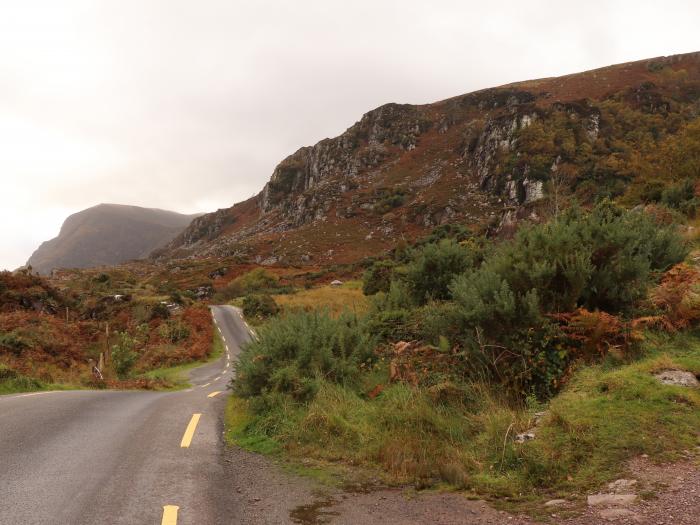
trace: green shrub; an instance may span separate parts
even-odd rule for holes
[[[326,312],[295,312],[286,315],[262,327],[259,332],[259,338],[250,342],[245,348],[237,366],[237,377],[233,382],[234,391],[243,398],[279,394],[289,395],[298,400],[304,400],[313,396],[318,378],[340,384],[351,384],[357,380],[360,370],[360,364],[372,358],[377,339],[365,331],[355,316],[345,314],[335,319]]]
[[[450,239],[444,239],[436,243],[428,244],[414,251],[412,255],[412,259],[405,269],[405,280],[408,284],[413,298],[417,304],[424,304],[431,299],[447,299],[449,295],[449,285],[454,278],[468,269],[475,263],[476,256],[467,248]]]
[[[117,373],[118,377],[122,379],[128,377],[139,356],[135,350],[136,340],[130,336],[127,332],[120,332],[118,335],[119,339],[118,343],[112,346],[111,353],[111,357],[115,372]]]
[[[363,274],[363,279],[362,290],[365,295],[373,295],[379,292],[388,292],[393,275],[393,271],[395,266],[394,262],[390,260],[380,260],[373,263]]]
[[[242,306],[243,313],[246,317],[261,320],[266,319],[279,313],[279,308],[274,299],[269,294],[256,294],[252,295],[249,295],[244,298]]]

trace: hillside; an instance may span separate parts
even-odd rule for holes
[[[196,217],[164,210],[112,204],[101,204],[69,216],[63,224],[57,237],[41,244],[28,260],[27,265],[31,265],[36,271],[45,274],[56,268],[83,268],[117,264],[133,259],[146,257],[155,249],[165,245],[181,232]]]
[[[263,190],[251,199],[199,218],[155,256],[168,259],[190,256],[246,256],[263,264],[320,264],[349,262],[390,249],[401,239],[414,240],[441,224],[461,222],[477,230],[507,235],[521,219],[540,221],[573,200],[588,203],[607,196],[631,205],[662,200],[664,191],[675,191],[673,184],[698,177],[700,159],[700,52],[639,61],[561,77],[528,81],[475,92],[427,105],[387,104],[369,112],[340,136],[300,149],[279,163]]]

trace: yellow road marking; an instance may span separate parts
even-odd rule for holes
[[[211,398],[212,398],[216,396],[222,392],[220,391],[216,391],[211,393],[206,397]]]
[[[181,444],[181,448],[188,448],[192,441],[196,428],[201,416],[202,415],[198,413],[193,415],[187,427],[182,439]]]
[[[161,525],[177,525],[177,518],[179,507],[172,505],[167,505],[163,507],[163,515]]]

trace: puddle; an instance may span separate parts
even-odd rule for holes
[[[330,523],[333,518],[339,515],[340,512],[328,510],[338,502],[329,496],[325,498],[317,500],[309,504],[298,506],[290,512],[290,517],[293,523],[304,525],[320,525]]]

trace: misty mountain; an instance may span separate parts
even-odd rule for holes
[[[182,232],[197,215],[187,215],[165,210],[114,204],[100,204],[69,216],[65,221],[57,237],[41,244],[28,260],[27,265],[31,265],[36,271],[45,274],[57,268],[85,268],[98,266],[119,264],[129,260],[147,257],[154,250],[165,245]]]

